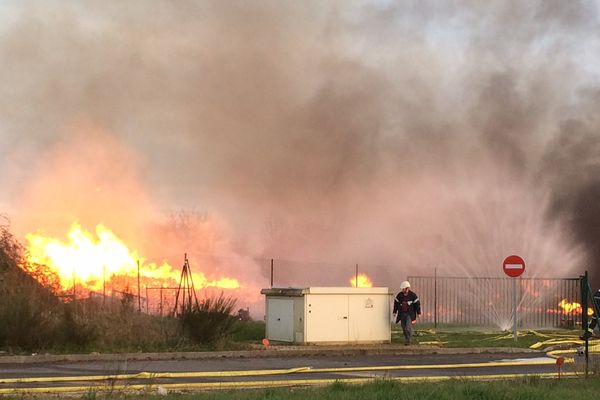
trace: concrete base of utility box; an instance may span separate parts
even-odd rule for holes
[[[390,306],[392,293],[386,288],[310,287],[306,288],[273,288],[260,290],[266,297],[266,335],[269,340],[285,342],[310,344],[387,343],[391,343],[391,313]]]

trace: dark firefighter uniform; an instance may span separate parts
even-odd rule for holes
[[[599,315],[597,315],[597,311],[600,310],[600,288],[594,294],[593,298],[594,308],[594,313],[589,322],[588,329],[579,337],[583,340],[588,339],[593,336],[594,330],[598,325],[598,321]]]
[[[403,281],[402,289],[395,298],[393,312],[396,316],[396,323],[400,322],[402,327],[406,345],[411,344],[412,338],[412,324],[421,313],[420,301],[417,295],[409,289],[410,285],[403,287],[405,283]]]

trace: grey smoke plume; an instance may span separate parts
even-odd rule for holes
[[[600,230],[598,132],[600,28],[598,6],[594,1],[463,2],[292,2],[248,1],[204,2],[133,1],[117,5],[93,2],[23,2],[6,6],[0,34],[0,153],[3,188],[0,199],[23,232],[40,227],[19,225],[19,216],[42,209],[43,201],[23,203],[23,196],[39,178],[51,179],[53,167],[47,157],[63,146],[72,147],[73,126],[84,119],[136,154],[139,179],[159,211],[190,208],[213,212],[223,224],[237,255],[300,261],[294,270],[286,271],[289,284],[312,284],[315,275],[326,275],[344,285],[355,263],[372,267],[376,285],[391,286],[408,274],[425,273],[437,266],[450,274],[499,275],[502,258],[514,252],[525,256],[531,276],[573,276],[589,268],[596,280],[600,279],[600,246],[595,239]],[[91,175],[120,174],[111,161]]]

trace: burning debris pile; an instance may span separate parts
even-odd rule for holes
[[[582,312],[582,307],[580,303],[574,301],[570,302],[570,301],[566,299],[562,299],[559,303],[557,308],[549,309],[548,308],[547,312],[552,313],[557,313],[572,314],[577,316],[581,316]],[[587,312],[588,316],[592,316],[594,313],[593,307],[588,307]]]

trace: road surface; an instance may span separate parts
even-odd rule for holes
[[[498,351],[491,353],[473,353],[463,352],[443,354],[432,352],[415,354],[408,351],[401,354],[380,352],[373,354],[363,350],[349,351],[315,351],[267,355],[257,352],[228,353],[222,357],[206,356],[178,359],[183,353],[172,356],[176,359],[145,359],[139,354],[133,359],[107,359],[101,356],[76,361],[4,362],[0,359],[0,394],[52,392],[77,392],[117,390],[152,390],[159,387],[163,390],[198,390],[232,388],[321,385],[337,381],[356,383],[375,379],[414,380],[442,380],[454,378],[483,380],[488,379],[506,379],[523,376],[557,377],[556,360],[538,352]],[[568,360],[561,370],[562,376],[572,375],[577,368]]]

